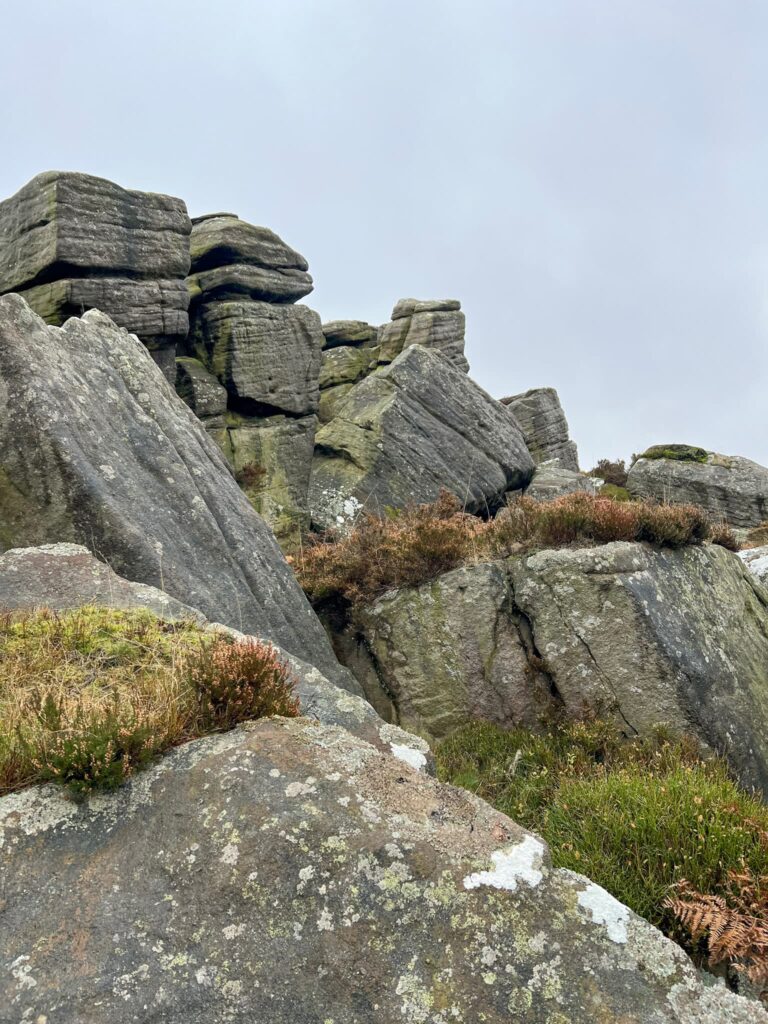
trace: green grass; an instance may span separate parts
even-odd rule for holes
[[[193,623],[164,621],[145,610],[124,611],[90,607],[59,614],[48,611],[0,613],[0,795],[37,783],[51,781],[64,783],[74,796],[95,788],[112,789],[178,743],[234,727],[237,723],[270,714],[295,715],[299,710],[290,673],[269,645],[250,639],[238,643],[227,636],[209,634]]]
[[[527,828],[541,835],[550,846],[555,865],[585,874],[635,911],[690,949],[694,948],[687,931],[663,903],[684,878],[699,892],[722,896],[730,893],[729,872],[747,870],[754,876],[768,875],[768,810],[760,800],[740,790],[729,776],[725,763],[718,759],[702,761],[692,741],[672,738],[660,731],[649,739],[626,742],[607,723],[574,723],[538,736],[522,729],[506,732],[486,723],[473,723],[442,742],[435,751],[440,779],[471,790]]]

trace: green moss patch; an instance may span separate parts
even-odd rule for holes
[[[652,446],[643,453],[640,458],[651,460],[668,459],[666,460],[705,463],[709,453],[702,448],[693,446],[678,444]]]

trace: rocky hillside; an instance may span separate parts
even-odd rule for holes
[[[768,914],[757,889],[768,868],[768,811],[768,596],[762,547],[733,551],[768,515],[768,469],[674,444],[647,451],[629,471],[627,502],[603,496],[601,479],[584,475],[557,393],[540,387],[497,401],[471,379],[465,351],[466,320],[458,299],[399,299],[387,324],[322,319],[304,302],[314,287],[306,258],[272,231],[221,212],[190,219],[182,199],[132,191],[84,174],[48,171],[0,204],[0,1024],[100,1022],[370,1024],[531,1021],[709,1024],[768,1021],[758,998],[767,979]],[[731,919],[689,928],[684,907],[654,916],[674,942],[508,816],[467,790],[435,780],[435,745],[478,725],[535,738],[588,720],[609,731],[613,750],[636,749],[662,822],[674,798],[659,778],[706,782],[711,834],[699,810],[684,826],[701,851],[701,893],[683,890],[680,870],[651,894],[646,870],[637,868],[638,900],[702,899]],[[500,770],[506,782],[535,772],[522,743]],[[603,747],[592,745],[584,778],[601,779]],[[731,868],[741,870],[741,904],[732,894]],[[637,840],[641,867],[659,852]],[[681,739],[658,741],[660,725]]]

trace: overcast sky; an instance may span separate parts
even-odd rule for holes
[[[467,314],[467,352],[473,376],[496,397],[547,384],[558,389],[585,467],[601,456],[626,456],[652,443],[678,441],[768,461],[768,1],[760,0],[183,0],[2,0],[2,147],[0,193],[8,196],[39,171],[55,168],[91,172],[124,185],[182,196],[193,215],[223,209],[275,230],[308,258],[317,289],[306,301],[324,317],[385,321],[398,297],[459,297]]]

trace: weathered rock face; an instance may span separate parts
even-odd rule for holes
[[[364,507],[378,509],[434,500],[442,487],[457,495],[472,511],[497,502],[505,491],[524,485],[533,473],[533,463],[515,421],[476,384],[441,357],[420,346],[410,346],[391,364],[355,385],[337,407],[334,419],[318,431],[310,494],[312,519],[320,528],[343,527]]]
[[[312,291],[313,285],[306,260],[269,229],[248,224],[232,214],[212,214],[193,220],[191,239],[191,275],[188,282],[192,299],[237,299],[243,297],[278,303],[293,303]]]
[[[685,953],[593,883],[571,872],[553,869],[544,843],[466,792],[443,786],[339,728],[297,720],[272,719],[181,747],[116,794],[74,805],[51,787],[29,790],[0,800],[0,878],[5,880],[0,928],[0,995],[8,1019],[124,1023],[153,1019],[169,1024],[219,1024],[260,1020],[276,1024],[332,1020],[336,1024],[439,1024],[453,1020],[569,1022],[619,1021],[637,1024],[763,1024],[765,1010],[719,988],[704,988]]]
[[[762,546],[756,548],[745,550],[738,553],[743,562],[748,570],[759,583],[768,588],[768,546]]]
[[[579,468],[576,443],[570,440],[568,425],[556,390],[552,388],[535,388],[521,394],[500,399],[506,405],[520,426],[527,446],[537,464],[556,460],[560,468],[578,472]]]
[[[321,668],[334,682],[341,672],[323,630],[296,583],[271,534],[235,483],[222,455],[194,415],[166,383],[142,345],[95,310],[58,328],[46,326],[17,295],[0,297],[0,550],[56,542],[83,543],[126,578],[155,586],[213,619],[268,639]]]
[[[126,190],[108,181],[80,173],[47,172],[34,177],[19,193],[0,204],[0,293],[22,292],[32,308],[49,323],[58,325],[88,309],[99,308],[144,341],[172,380],[174,345],[187,335],[189,300],[184,280],[190,266],[189,241],[191,226],[184,203],[172,197]]]
[[[321,326],[326,340],[325,347],[330,348],[338,346],[352,346],[365,344],[374,345],[378,334],[378,328],[364,321],[350,320],[337,320],[328,322]]]
[[[704,462],[662,458],[639,458],[631,468],[628,477],[627,488],[634,497],[642,497],[677,503],[694,503],[704,508],[714,517],[727,520],[732,526],[746,528],[755,526],[768,518],[768,469],[745,458],[708,453]]]
[[[231,401],[245,409],[250,402],[256,414],[261,410],[303,415],[317,411],[319,396],[319,378],[323,340],[319,315],[307,307],[251,301],[245,302],[220,301],[202,304],[195,313],[191,341],[196,353],[227,390]]]
[[[537,467],[533,477],[525,491],[525,495],[539,501],[552,500],[567,494],[582,492],[594,495],[598,494],[601,484],[599,480],[574,471],[560,468],[557,463],[546,463]]]
[[[659,722],[693,735],[714,750],[724,753],[743,782],[768,792],[768,594],[756,585],[735,555],[718,546],[655,550],[637,543],[614,543],[589,549],[544,551],[510,562],[515,602],[531,623],[534,641],[566,710],[578,714],[586,706],[614,711],[629,733],[644,733]]]
[[[176,392],[204,423],[207,428],[223,428],[227,404],[227,393],[216,377],[209,373],[201,361],[190,357],[177,357],[176,362]]]
[[[377,669],[379,684],[394,701],[399,722],[403,727],[441,739],[471,719],[484,719],[504,726],[519,725],[536,728],[553,705],[547,679],[532,666],[515,606],[508,576],[502,564],[491,563],[456,569],[421,587],[390,592],[360,612],[355,622]],[[377,694],[371,691],[371,675],[363,675],[360,681],[373,705],[377,705]]]
[[[11,549],[0,555],[0,607],[7,610],[49,608],[55,611],[64,611],[88,605],[121,609],[146,608],[164,619],[175,620],[187,618],[202,622],[204,618],[196,610],[176,600],[157,588],[127,580],[117,574],[106,564],[96,559],[86,547],[77,544],[57,543],[31,547]]]
[[[271,416],[261,420],[254,418],[239,420],[230,414],[230,424],[223,433],[212,433],[232,465],[242,488],[253,505],[269,524],[284,551],[296,549],[309,528],[310,518],[307,497],[311,472],[317,417],[311,416],[295,419],[283,416]]]
[[[393,361],[407,346],[418,345],[438,351],[462,372],[468,372],[469,366],[464,354],[465,316],[460,310],[460,302],[456,300],[429,300],[401,299],[394,307],[391,321],[380,329],[378,341],[380,346],[379,361],[384,364]]]

